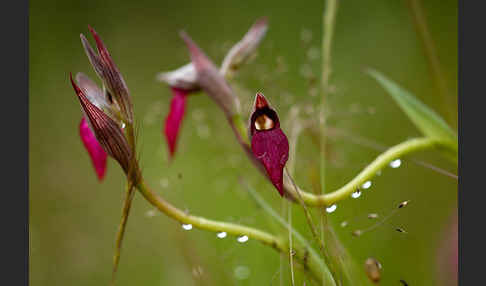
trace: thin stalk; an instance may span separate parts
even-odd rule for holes
[[[335,285],[330,272],[326,265],[319,256],[318,252],[312,247],[308,240],[303,237],[298,231],[293,228],[280,216],[274,211],[256,191],[247,184],[244,184],[247,190],[250,195],[264,211],[277,221],[281,225],[291,233],[298,243],[300,243],[309,254],[311,260],[315,260],[319,266],[322,272],[324,272],[326,277],[326,285]]]
[[[294,286],[295,284],[294,274],[293,259],[293,250],[292,231],[291,233],[292,227],[292,217],[291,206],[290,202],[286,202],[288,206],[288,221],[289,229],[288,233],[289,245],[289,259],[290,265],[291,281],[291,285]]]
[[[116,235],[115,247],[115,251],[113,259],[113,265],[111,285],[115,285],[116,275],[118,268],[123,240],[127,222],[131,207],[131,203],[133,199],[135,193],[133,184],[131,182],[127,182],[125,197],[123,204],[122,214],[120,223],[118,231]]]
[[[119,228],[116,235],[115,244],[115,252],[113,258],[113,265],[112,274],[111,285],[115,285],[116,275],[118,269],[121,253],[122,244],[131,207],[132,202],[134,197],[135,183],[138,179],[138,165],[135,159],[135,152],[136,148],[135,141],[136,139],[134,131],[133,124],[130,122],[127,126],[127,134],[128,142],[132,151],[132,162],[129,170],[127,176],[127,184],[125,196],[123,203],[122,214],[120,223]]]
[[[321,193],[325,194],[325,155],[326,143],[325,126],[326,120],[325,107],[327,94],[329,93],[329,80],[332,72],[331,65],[331,52],[334,29],[335,19],[337,11],[337,4],[336,0],[327,0],[325,10],[323,16],[323,31],[322,54],[322,67],[321,90],[320,113],[319,124],[320,122],[320,157]]]
[[[325,107],[327,94],[329,93],[329,81],[332,70],[331,67],[331,52],[334,29],[335,19],[337,11],[337,4],[336,0],[327,0],[325,9],[323,15],[323,30],[322,53],[322,68],[321,89],[320,114],[319,118],[320,134],[320,195],[324,195],[326,192],[326,178],[325,174],[326,168],[326,120]],[[325,239],[324,235],[327,221],[325,211],[320,211],[320,238],[321,244]],[[334,265],[330,264],[330,260],[327,252],[322,244],[322,250],[327,263],[330,267],[335,281],[339,284],[339,280],[336,276],[336,270]],[[294,187],[300,198],[301,198],[300,193],[293,182]]]

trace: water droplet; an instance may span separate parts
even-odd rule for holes
[[[399,159],[398,159],[391,161],[389,164],[390,167],[392,168],[396,168],[400,167],[401,163],[401,160]]]
[[[185,230],[191,230],[193,226],[191,225],[193,224],[182,224],[182,228]]]
[[[222,239],[226,237],[227,235],[227,233],[225,232],[218,232],[217,235],[218,238]]]
[[[361,186],[363,190],[364,189],[367,189],[371,187],[372,183],[371,181],[367,181]]]
[[[240,243],[244,243],[248,241],[249,240],[248,236],[244,235],[239,237],[238,236],[237,241]]]
[[[348,223],[347,221],[342,221],[344,222],[341,222],[340,226],[344,228],[345,227],[349,224]]]
[[[244,280],[248,278],[250,275],[250,269],[246,266],[240,265],[236,267],[235,267],[234,271],[234,275],[236,279],[240,280]]]
[[[357,190],[351,194],[351,197],[354,198],[359,198],[361,195],[362,194],[360,190],[359,189]]]
[[[371,219],[375,219],[379,217],[379,215],[375,213],[370,213],[369,215],[368,213],[368,218]]]
[[[326,212],[329,213],[331,213],[335,211],[337,207],[337,205],[335,204],[332,205],[326,208]]]
[[[123,122],[122,121],[121,127],[123,130],[126,126],[127,125]]]

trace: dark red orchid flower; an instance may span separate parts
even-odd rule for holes
[[[250,128],[251,148],[253,153],[257,160],[261,162],[265,169],[270,180],[277,189],[282,197],[284,196],[283,179],[283,169],[288,159],[289,149],[288,139],[281,129],[277,113],[272,109],[263,94],[257,92],[254,105],[254,110],[250,118]]]

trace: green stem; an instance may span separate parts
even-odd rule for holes
[[[245,226],[233,223],[223,222],[212,220],[197,216],[191,215],[175,207],[152,191],[145,183],[143,179],[141,179],[137,187],[146,200],[163,213],[183,224],[190,224],[194,227],[204,230],[216,232],[225,232],[230,235],[237,236],[241,236],[246,235],[249,239],[253,239],[271,247],[280,252],[288,253],[288,246],[283,239],[258,229]],[[316,280],[320,281],[320,275],[317,274],[320,268],[315,260],[307,261],[306,256],[306,251],[302,249],[294,249],[296,255],[294,256],[303,263],[304,268],[308,268]]]
[[[405,155],[410,153],[441,146],[446,143],[432,138],[414,138],[401,143],[390,148],[379,156],[359,173],[359,174],[346,184],[340,188],[330,193],[318,195],[311,194],[300,190],[300,192],[305,203],[310,206],[329,206],[337,202],[347,198],[358,188],[365,182],[370,179],[380,170],[384,168],[392,161]]]
[[[321,89],[320,114],[319,118],[320,136],[320,194],[321,196],[326,194],[326,126],[326,118],[327,114],[325,112],[327,94],[330,92],[329,83],[332,70],[331,67],[331,59],[332,43],[334,32],[334,27],[337,10],[337,0],[327,0],[325,10],[323,16],[323,31],[322,54],[322,68]],[[329,255],[328,250],[322,249],[323,254],[337,284],[340,285],[340,281],[337,275],[338,269]],[[320,223],[320,241],[325,242],[325,230],[327,226],[327,220],[325,211],[319,211]],[[301,198],[300,193],[294,183],[295,191],[299,194],[299,198]]]
[[[113,265],[111,285],[115,285],[116,274],[118,269],[122,245],[123,240],[127,222],[130,211],[133,198],[134,192],[133,184],[129,181],[127,185],[125,197],[123,204],[123,207],[121,219],[118,231],[116,236],[115,247],[115,251],[113,259]]]
[[[325,128],[326,116],[325,112],[326,96],[329,92],[329,81],[332,70],[331,69],[331,54],[332,42],[334,31],[334,26],[337,9],[337,4],[336,0],[327,0],[325,11],[323,15],[323,32],[322,55],[322,69],[321,90],[320,113],[319,121],[320,125],[320,167],[321,193],[325,194],[325,161],[326,139]]]

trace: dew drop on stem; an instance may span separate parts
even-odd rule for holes
[[[337,209],[337,205],[335,204],[332,205],[326,208],[326,212],[328,213],[332,213],[333,212]]]
[[[191,230],[193,228],[192,224],[182,224],[182,228],[185,230]]]
[[[218,232],[217,235],[218,238],[222,239],[226,237],[227,235],[227,233],[225,232]]]
[[[371,181],[367,181],[360,187],[363,189],[369,189],[371,187],[372,183]]]
[[[244,243],[248,241],[249,240],[248,236],[244,235],[243,236],[239,236],[237,239],[238,242],[240,243]]]
[[[354,198],[358,198],[360,197],[362,193],[361,192],[358,188],[356,191],[351,194],[351,197]]]
[[[401,166],[401,161],[400,159],[396,159],[396,160],[391,161],[389,164],[390,167],[393,168],[397,168]]]

